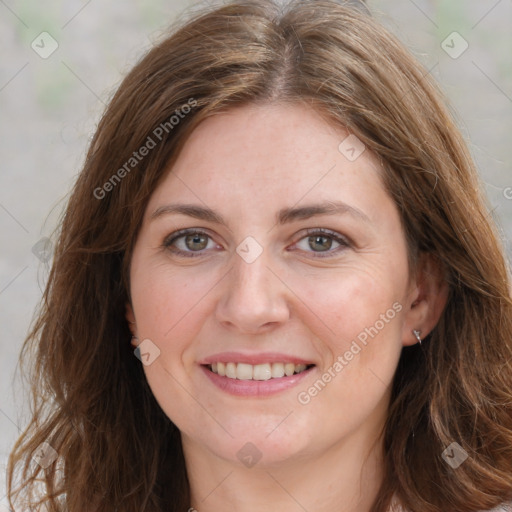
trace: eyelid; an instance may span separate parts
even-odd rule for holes
[[[212,241],[214,241],[213,237],[207,229],[203,228],[185,228],[174,232],[165,237],[161,246],[166,249],[175,254],[180,255],[187,257],[199,257],[205,254],[204,250],[200,251],[184,251],[173,246],[172,244],[177,240],[185,236],[194,234],[198,234],[203,235],[207,237]]]
[[[164,238],[163,245],[169,245],[177,239],[185,235],[197,233],[199,234],[210,235],[202,228],[185,228],[173,232],[168,235]]]
[[[319,227],[317,228],[307,228],[304,230],[308,236],[312,236],[312,235],[320,233],[322,234],[331,236],[336,239],[347,244],[351,243],[348,237],[336,231],[326,228]]]
[[[305,238],[317,235],[323,235],[331,238],[341,245],[334,250],[314,252],[316,251],[301,251],[312,254],[317,258],[326,258],[337,254],[341,251],[354,245],[350,238],[335,231],[329,229],[318,227],[320,228],[308,228],[297,234],[295,242],[293,242],[292,247]],[[169,250],[175,254],[184,255],[187,257],[197,257],[205,255],[207,251],[204,249],[200,251],[184,251],[172,246],[173,242],[187,235],[198,234],[205,236],[216,243],[209,230],[204,228],[185,228],[174,232],[164,238],[162,245],[165,249]]]
[[[296,240],[292,246],[294,246],[299,242],[305,238],[320,234],[331,238],[341,246],[333,250],[316,252],[314,251],[301,251],[314,255],[315,258],[326,258],[334,256],[340,252],[354,246],[354,244],[350,238],[335,231],[324,228],[307,228],[301,234],[299,233]]]

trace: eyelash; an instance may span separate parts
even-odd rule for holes
[[[333,231],[322,228],[310,228],[305,230],[307,235],[301,237],[295,244],[296,244],[306,238],[320,235],[321,236],[325,236],[340,244],[341,245],[333,250],[325,251],[326,255],[321,255],[322,251],[317,252],[313,251],[306,251],[315,254],[314,258],[325,258],[337,253],[342,250],[352,246],[351,242],[348,238],[344,237]],[[199,229],[188,228],[173,233],[166,238],[163,243],[163,247],[180,256],[193,258],[194,257],[200,257],[204,255],[204,252],[200,251],[183,251],[172,246],[179,239],[189,235],[196,235],[194,234],[205,236],[212,240],[212,238],[206,231]]]

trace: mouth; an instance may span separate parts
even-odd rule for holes
[[[304,360],[282,354],[262,354],[250,356],[232,353],[224,353],[204,360],[199,364],[208,382],[212,384],[218,389],[232,396],[262,398],[281,393],[294,387],[305,380],[315,371],[316,365]]]
[[[266,381],[285,378],[300,374],[315,366],[312,364],[296,364],[292,362],[271,362],[253,365],[245,363],[225,362],[220,361],[209,364],[203,366],[211,372],[221,377],[225,377],[229,379],[251,381]]]

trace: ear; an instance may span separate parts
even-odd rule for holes
[[[406,305],[406,310],[402,336],[403,346],[408,346],[418,343],[412,330],[417,330],[421,332],[420,336],[423,340],[436,326],[447,303],[449,292],[449,288],[442,265],[438,258],[432,254],[422,253],[419,258],[416,272],[411,279],[409,301]]]
[[[133,336],[137,336],[136,325],[135,316],[131,305],[128,301],[126,304],[125,313],[125,317],[128,322],[130,330]]]

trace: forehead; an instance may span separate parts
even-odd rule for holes
[[[328,122],[312,108],[302,105],[248,105],[215,115],[202,122],[190,136],[168,174],[153,194],[148,209],[167,201],[199,202],[214,208],[223,208],[239,214],[259,208],[262,213],[300,202],[336,201],[343,200],[371,213],[375,202],[383,199],[385,193],[381,178],[382,170],[376,157],[342,127]]]

